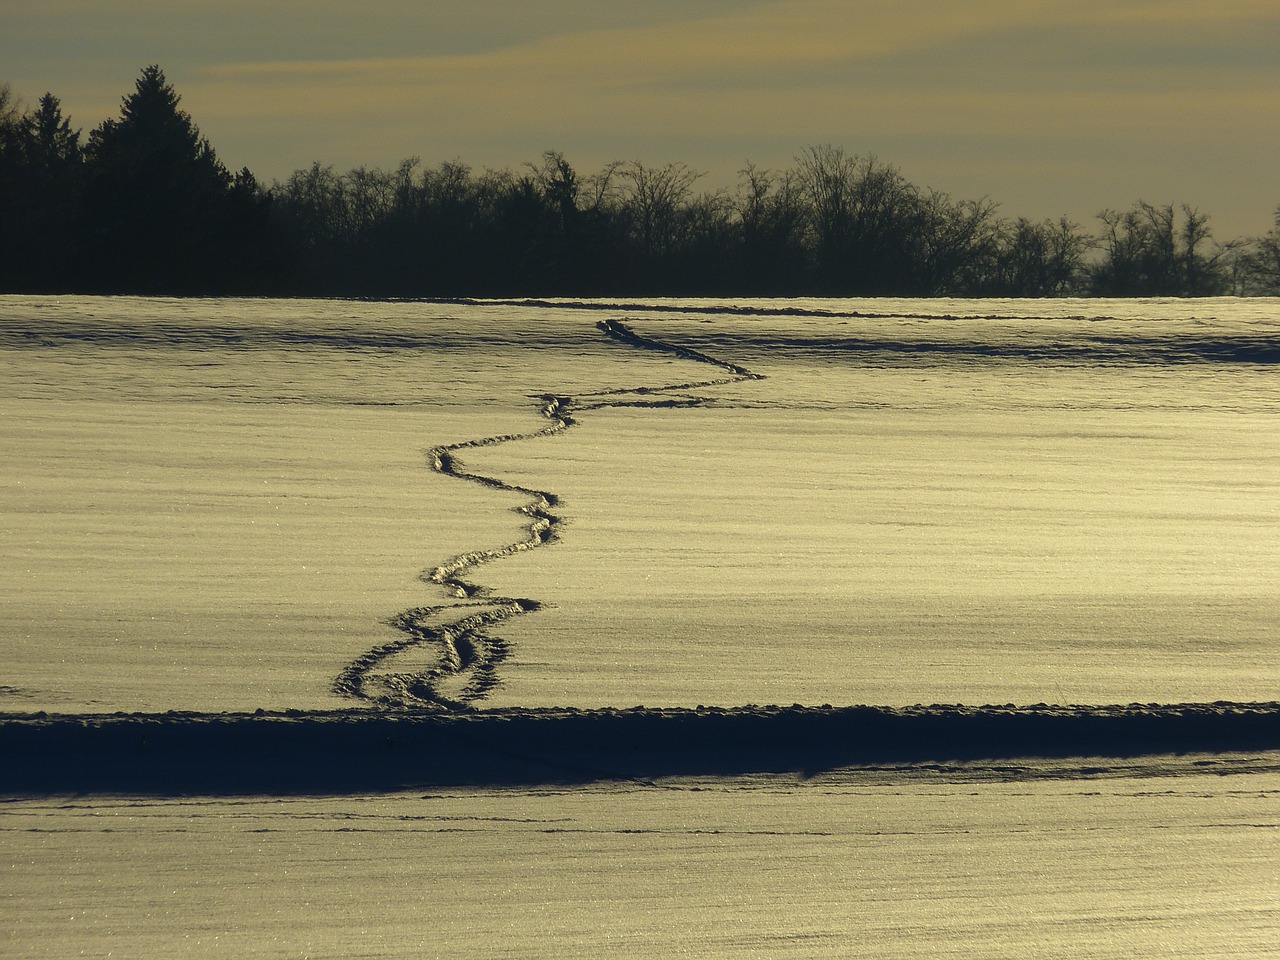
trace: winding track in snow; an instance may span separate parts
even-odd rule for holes
[[[466,470],[457,452],[515,441],[552,437],[575,425],[571,412],[628,406],[696,406],[706,400],[689,392],[741,381],[763,379],[763,375],[696,350],[637,334],[621,319],[600,320],[596,326],[608,339],[635,349],[654,351],[717,367],[727,374],[719,378],[650,387],[625,387],[584,394],[576,398],[548,394],[538,397],[539,413],[549,423],[540,430],[474,439],[433,447],[427,457],[434,472],[494,489],[528,496],[528,501],[513,509],[527,518],[526,538],[496,549],[482,549],[460,554],[423,573],[420,577],[464,602],[417,607],[403,612],[390,621],[402,636],[368,651],[348,664],[332,682],[335,693],[389,707],[464,709],[483,697],[499,682],[497,668],[509,654],[509,644],[489,631],[505,621],[540,609],[540,603],[534,599],[492,596],[484,587],[465,578],[468,571],[482,564],[555,542],[560,519],[553,511],[559,500],[554,493],[522,486]],[[396,660],[435,654],[431,665],[396,669]]]

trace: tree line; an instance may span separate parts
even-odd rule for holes
[[[194,123],[158,65],[144,68],[119,113],[82,138],[51,93],[28,109],[0,86],[0,291],[13,292],[353,296],[663,295],[814,296],[1198,296],[1224,294],[1280,295],[1280,221],[1264,236],[1221,243],[1213,238],[1208,216],[1190,205],[1136,203],[1126,210],[1103,210],[1094,233],[1071,221],[1003,217],[990,199],[964,200],[912,184],[891,164],[829,145],[809,147],[784,171],[745,166],[734,190],[699,191],[700,174],[681,163],[616,162],[584,177],[555,150],[517,170],[477,171],[455,160],[428,169],[412,158],[392,170],[361,167],[342,173],[316,162],[265,188],[247,168],[230,173]]]

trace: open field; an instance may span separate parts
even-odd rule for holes
[[[1280,385],[1273,376],[1280,322],[1267,301],[843,302],[789,305],[790,313],[716,312],[712,304],[621,305],[615,311],[536,305],[86,300],[52,302],[7,298],[3,304],[4,570],[10,597],[0,612],[8,710],[335,708],[349,702],[332,691],[335,675],[364,652],[401,639],[390,621],[411,610],[461,602],[420,577],[453,557],[528,540],[529,518],[510,511],[531,498],[431,471],[431,450],[452,444],[460,469],[555,496],[554,548],[524,551],[466,572],[480,590],[540,605],[495,629],[510,651],[485,702],[506,706],[599,706],[793,703],[1249,701],[1274,699],[1280,668],[1273,654],[1280,564]],[[421,674],[436,652],[419,643],[379,669]],[[542,396],[566,397],[573,428],[547,434]],[[605,336],[595,323],[625,312],[636,343]],[[741,378],[707,357],[753,372]],[[474,439],[530,436],[476,447]]]
[[[266,956],[1265,956],[1280,939],[1275,624],[1280,622],[1280,308],[1272,301],[933,301],[366,303],[0,297],[0,578],[0,749],[14,772],[0,779],[5,953],[164,956],[195,950]],[[393,760],[348,734],[369,717]],[[306,730],[296,742],[257,733]]]
[[[0,847],[6,862],[0,938],[8,955],[25,957],[217,955],[243,957],[625,957],[1100,958],[1271,958],[1279,929],[1280,775],[1271,759],[1151,758],[1144,764],[944,766],[864,771],[801,780],[791,777],[685,779],[517,789],[451,788],[361,796],[210,798],[57,797],[0,803]]]

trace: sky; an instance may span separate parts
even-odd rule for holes
[[[453,159],[481,168],[515,169],[555,148],[583,175],[615,160],[684,164],[703,173],[702,189],[732,188],[747,161],[766,169],[786,169],[808,146],[831,144],[896,165],[910,182],[964,199],[991,198],[1004,216],[1069,217],[1093,229],[1097,212],[1137,202],[1189,204],[1207,213],[1218,240],[1267,232],[1280,202],[1280,6],[1275,0],[613,0],[218,0],[7,0],[0,21],[0,78],[29,105],[49,90],[84,133],[113,115],[145,65],[158,63],[225,164],[269,183],[317,161],[344,171],[357,166],[392,167],[412,156],[431,167]]]

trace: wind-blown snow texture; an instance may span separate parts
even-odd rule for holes
[[[0,645],[0,849],[6,876],[0,938],[12,955],[485,957],[1132,958],[1272,957],[1279,939],[1276,570],[1280,568],[1280,385],[1274,377],[1280,321],[1275,302],[948,302],[354,303],[0,298]]]
[[[0,336],[12,376],[4,388],[12,508],[5,564],[17,587],[0,625],[14,650],[0,700],[8,710],[332,708],[346,698],[421,708],[791,703],[1270,701],[1279,677],[1271,654],[1277,599],[1277,318],[1270,302],[762,302],[326,304],[7,298]],[[509,538],[491,520],[503,500],[517,500],[520,528]],[[510,430],[531,390],[542,426]],[[432,598],[404,574],[413,557]],[[286,538],[262,538],[264,525],[290,530]]]

